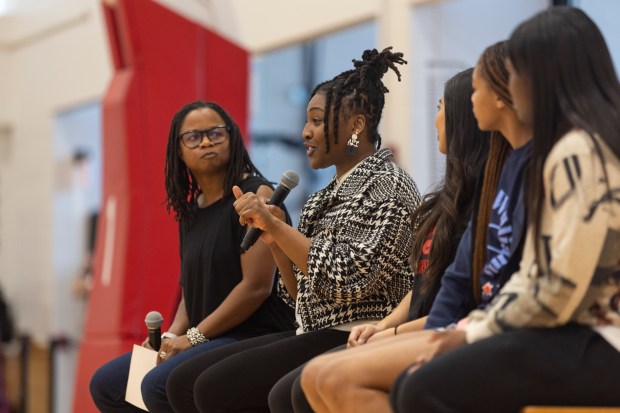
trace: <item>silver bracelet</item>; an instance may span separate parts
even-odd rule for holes
[[[192,346],[192,347],[196,347],[198,345],[205,343],[209,341],[209,339],[204,336],[196,327],[192,327],[187,330],[186,334],[189,341]]]

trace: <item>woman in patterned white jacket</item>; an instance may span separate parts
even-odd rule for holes
[[[517,27],[509,39],[510,90],[519,119],[533,126],[534,131],[528,209],[530,223],[520,267],[485,311],[473,311],[457,330],[437,333],[435,337],[436,348],[423,359],[429,362],[421,367],[404,373],[392,389],[392,406],[396,412],[497,412],[516,413],[526,405],[575,406],[620,406],[618,383],[620,364],[620,87],[603,35],[584,12],[576,8],[556,7],[538,14]]]
[[[250,339],[204,355],[178,367],[168,379],[168,396],[176,411],[269,411],[267,397],[272,386],[284,375],[313,357],[345,342],[352,327],[361,323],[376,322],[390,313],[412,288],[413,274],[409,261],[412,245],[411,215],[421,200],[412,178],[391,161],[392,155],[388,149],[377,150],[381,142],[378,130],[387,90],[382,81],[383,76],[390,68],[401,78],[397,65],[405,63],[402,53],[395,53],[389,49],[365,51],[361,60],[353,62],[355,67],[316,87],[307,106],[307,120],[302,136],[311,165],[315,169],[336,165],[336,175],[327,187],[311,196],[303,208],[298,231],[285,223],[279,210],[253,194],[234,189],[237,199],[235,203],[241,222],[263,230],[262,241],[268,243],[290,295],[295,299],[298,330],[264,336],[257,340]],[[181,384],[185,387],[180,391],[170,391]]]

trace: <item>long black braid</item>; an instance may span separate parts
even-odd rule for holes
[[[247,173],[264,177],[253,164],[244,145],[242,135],[237,124],[227,111],[214,102],[205,102],[200,100],[184,105],[173,117],[169,132],[165,164],[165,179],[166,197],[165,202],[168,213],[174,209],[176,220],[192,219],[192,208],[201,192],[197,182],[181,158],[180,153],[180,130],[185,117],[192,111],[205,108],[211,109],[219,114],[229,128],[229,138],[230,156],[223,187],[224,195],[230,194],[233,186],[239,184],[243,179],[243,175]]]
[[[403,53],[391,51],[393,47],[388,47],[379,52],[375,49],[363,51],[362,60],[352,60],[355,68],[344,72],[330,80],[320,84],[313,90],[312,97],[317,93],[324,93],[326,98],[324,122],[326,141],[326,153],[330,150],[329,128],[331,115],[333,115],[333,130],[334,142],[338,145],[338,133],[341,107],[346,108],[345,116],[352,114],[363,114],[366,118],[370,139],[376,144],[377,150],[381,145],[381,137],[378,131],[378,127],[385,102],[385,93],[389,92],[388,88],[382,82],[383,75],[391,68],[396,74],[400,82],[401,74],[396,64],[404,64],[408,63],[403,58]]]

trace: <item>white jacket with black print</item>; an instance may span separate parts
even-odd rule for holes
[[[554,145],[545,162],[543,175],[545,195],[542,212],[540,239],[534,239],[533,229],[529,227],[519,271],[513,275],[486,310],[472,312],[467,327],[467,341],[472,342],[500,332],[523,327],[553,327],[572,322],[594,326],[620,326],[620,161],[601,139],[596,138],[604,160],[599,156],[592,138],[582,130],[571,130]],[[534,248],[538,248],[542,263],[537,266]]]
[[[387,149],[383,149],[361,162],[339,187],[334,179],[322,190],[312,195],[306,203],[300,216],[299,231],[311,239],[307,266],[308,274],[304,275],[295,265],[294,270],[298,281],[297,312],[304,331],[319,330],[358,320],[380,319],[389,314],[412,288],[413,274],[409,261],[412,244],[411,215],[420,202],[420,195],[412,178],[391,161],[392,153]]]

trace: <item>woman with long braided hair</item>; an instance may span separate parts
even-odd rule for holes
[[[364,52],[362,59],[353,61],[355,67],[316,87],[307,106],[307,122],[301,135],[312,168],[336,167],[336,175],[326,187],[311,196],[303,208],[298,230],[284,222],[280,211],[252,193],[235,188],[236,208],[243,223],[263,230],[262,240],[269,245],[289,293],[296,301],[297,331],[268,335],[211,351],[177,367],[168,380],[168,396],[177,412],[268,411],[268,394],[272,386],[284,375],[312,358],[345,342],[350,330],[358,323],[380,320],[396,306],[412,287],[413,275],[409,262],[412,243],[411,215],[421,200],[412,178],[391,161],[392,153],[387,149],[378,150],[381,140],[377,129],[384,106],[387,90],[381,79],[390,69],[400,76],[397,65],[404,64],[403,55],[388,48],[381,51],[373,50]]]

